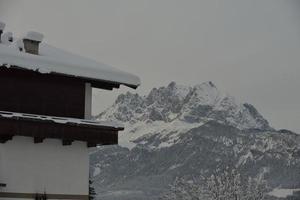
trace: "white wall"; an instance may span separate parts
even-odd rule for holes
[[[89,165],[88,149],[85,142],[74,142],[69,146],[63,146],[61,140],[51,139],[45,139],[43,143],[35,144],[33,142],[33,138],[16,136],[12,140],[0,145],[0,182],[7,184],[7,186],[0,191],[5,192],[32,193],[64,194],[87,195],[88,191]]]

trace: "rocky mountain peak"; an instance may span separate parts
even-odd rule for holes
[[[182,85],[179,85],[175,82],[171,82],[167,87],[153,88],[150,92],[146,98],[149,104],[155,103],[155,102],[159,101],[159,103],[166,103],[170,100],[175,98],[181,101],[183,100],[191,89],[191,87]]]
[[[172,82],[165,87],[153,88],[148,95],[142,96],[128,92],[120,95],[112,106],[98,116],[98,119],[103,120],[116,120],[124,123],[129,121],[129,123],[158,121],[171,122],[175,120],[179,120],[189,123],[201,123],[213,120],[225,124],[233,126],[240,129],[260,129],[264,130],[271,129],[268,123],[256,109],[250,104],[242,104],[236,101],[234,97],[226,94],[219,90],[213,82],[209,81],[193,86],[180,85],[175,82]]]

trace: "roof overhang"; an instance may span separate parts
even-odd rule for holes
[[[89,120],[70,118],[66,118],[46,116],[37,115],[21,113],[15,113],[3,111],[0,111],[0,143],[5,143],[10,140],[15,136],[25,136],[33,138],[34,143],[41,143],[45,139],[49,138],[54,139],[58,139],[62,140],[62,145],[71,145],[73,141],[82,141],[87,142],[87,147],[93,147],[99,145],[107,145],[118,144],[118,131],[124,130],[124,128],[118,124],[110,122],[102,122]]]
[[[15,69],[29,71],[31,71],[35,73],[38,73],[42,75],[52,75],[69,78],[81,80],[84,82],[87,82],[92,84],[90,85],[94,88],[109,90],[113,90],[115,88],[119,88],[121,84],[119,83],[117,82],[100,80],[98,79],[89,78],[77,76],[73,76],[71,75],[54,72],[46,73],[48,74],[42,73],[38,72],[40,71],[35,71],[27,69],[23,67],[15,66],[11,66],[8,68]],[[126,84],[122,84],[133,89],[137,89],[138,86],[134,85]],[[7,67],[6,65],[2,65],[1,67]]]
[[[42,74],[59,74],[65,76],[69,76],[81,79],[91,83],[93,87],[99,88],[103,88],[102,84],[103,85],[108,85],[108,89],[117,88],[121,85],[124,85],[135,89],[140,85],[140,81],[139,77],[112,67],[108,65],[77,55],[65,51],[51,46],[47,44],[43,43],[40,46],[40,55],[34,55],[23,52],[21,52],[13,46],[15,45],[7,46],[0,43],[0,66],[12,67],[18,67],[23,69],[32,70],[38,72]]]

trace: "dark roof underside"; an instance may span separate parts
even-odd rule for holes
[[[15,136],[25,136],[33,138],[34,143],[40,143],[47,138],[58,139],[62,140],[62,145],[71,145],[73,141],[82,141],[87,142],[87,147],[93,147],[99,145],[110,145],[118,143],[118,131],[123,130],[123,128],[118,128],[106,126],[102,126],[98,124],[86,123],[74,123],[70,122],[64,123],[58,123],[53,120],[49,120],[34,118],[29,116],[11,117],[4,117],[0,115],[0,143],[4,143],[10,140]]]
[[[58,77],[63,77],[80,80],[87,83],[91,83],[91,86],[95,88],[103,89],[107,90],[111,90],[115,88],[119,88],[121,86],[119,85],[124,85],[133,89],[135,89],[139,86],[127,84],[117,82],[100,80],[99,79],[85,78],[87,77],[74,76],[66,74],[53,72],[49,73],[41,73],[37,71],[32,70],[21,67],[15,66],[10,66],[9,68],[13,70],[20,70],[27,71],[42,75],[43,76],[50,76],[52,75]],[[2,65],[1,67],[7,67]]]

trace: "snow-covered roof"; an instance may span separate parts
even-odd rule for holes
[[[105,64],[74,54],[52,46],[42,42],[39,47],[39,55],[35,55],[27,53],[23,51],[21,52],[18,47],[23,40],[17,40],[10,45],[0,44],[0,66],[7,66],[5,67],[15,66],[26,69],[37,71],[41,73],[56,73],[65,75],[78,77],[91,80],[110,83],[119,85],[122,84],[134,88],[138,87],[140,84],[140,78],[134,75],[117,69]],[[36,40],[42,39],[42,35],[31,32],[28,37],[32,39],[32,37]]]
[[[0,117],[7,118],[19,118],[36,120],[47,121],[51,121],[56,123],[65,124],[70,124],[87,125],[92,126],[105,127],[119,129],[121,130],[124,129],[124,126],[119,123],[115,122],[101,121],[90,120],[84,119],[71,118],[61,117],[49,116],[32,114],[22,113],[12,112],[4,111],[0,111]]]

